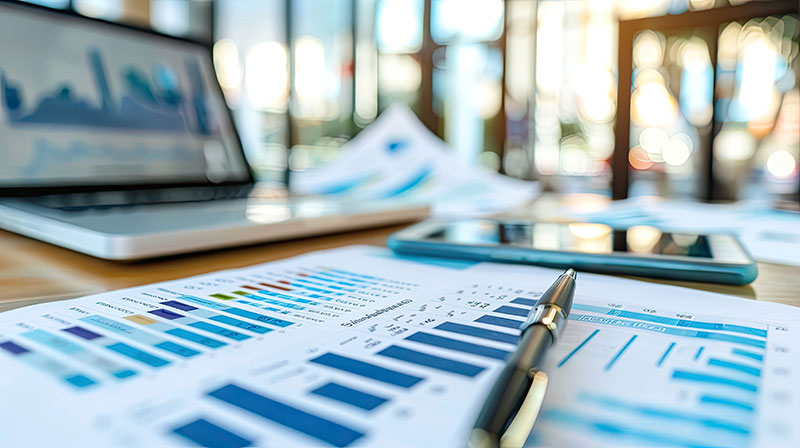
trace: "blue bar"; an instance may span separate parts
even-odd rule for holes
[[[252,446],[253,442],[229,431],[202,418],[173,429],[172,432],[188,440],[201,447],[214,448],[238,448]]]
[[[715,340],[736,343],[762,348],[766,346],[766,340],[755,339],[724,333],[720,333],[681,328],[676,328],[632,320],[625,320],[615,317],[597,316],[578,313],[574,312],[569,315],[569,319],[577,321],[586,322],[598,325],[606,325],[610,326],[630,328],[642,331],[650,331],[668,335]]]
[[[350,388],[334,382],[330,382],[311,391],[311,393],[329,398],[364,410],[371,411],[381,405],[389,401],[388,399]]]
[[[531,310],[527,309],[521,308],[504,305],[494,310],[494,312],[504,314],[523,317],[527,317]]]
[[[206,337],[202,335],[179,328],[173,328],[165,331],[165,333],[190,341],[203,345],[210,348],[218,348],[227,345],[226,343],[219,341],[215,339]]]
[[[328,444],[338,447],[345,447],[363,437],[363,433],[353,429],[296,408],[232,384],[230,384],[211,392],[208,395],[271,421],[307,435]]]
[[[123,343],[115,343],[107,346],[106,348],[135,360],[156,368],[168,365],[170,362]]]
[[[454,360],[424,353],[402,347],[396,345],[392,345],[378,352],[378,355],[387,357],[443,371],[457,374],[469,377],[474,377],[486,369],[478,366]]]
[[[221,315],[217,315],[209,318],[211,320],[226,324],[251,331],[261,334],[265,334],[273,330],[271,329],[253,324],[236,319],[226,316]]]
[[[211,324],[204,322],[199,321],[187,324],[192,327],[210,332],[231,339],[239,341],[245,340],[250,338],[250,336],[231,330]]]
[[[537,300],[519,297],[515,299],[510,302],[513,303],[531,307],[535,306],[537,302]]]
[[[506,328],[510,328],[519,330],[521,325],[524,323],[522,321],[489,315],[484,315],[474,321],[476,322],[499,326]]]
[[[520,336],[486,329],[452,322],[446,322],[434,327],[437,329],[454,333],[466,335],[512,344],[516,344]]]
[[[672,350],[676,344],[673,341],[668,347],[657,363],[657,367],[662,365],[662,364]]]
[[[561,367],[577,352],[593,338],[600,330],[596,329],[583,341],[565,356],[557,365],[557,367]]]
[[[575,304],[572,309],[601,313],[612,316],[617,316],[625,318],[631,318],[643,321],[654,322],[662,324],[688,328],[735,332],[743,334],[758,336],[765,338],[767,337],[767,330],[731,324],[692,321],[659,316],[643,313],[593,306],[589,305]]]
[[[610,370],[610,369],[633,342],[637,337],[637,335],[633,335],[628,341],[615,355],[609,362],[605,367],[604,370]]]
[[[733,354],[745,357],[761,362],[763,362],[763,355],[761,354],[755,353],[748,351],[736,348],[735,347],[732,351]]]
[[[154,345],[155,347],[178,355],[186,358],[195,356],[200,354],[201,352],[169,341],[165,341]]]
[[[96,384],[96,382],[90,378],[81,374],[78,374],[66,377],[65,376],[64,380],[73,385],[79,388],[90,386]]]
[[[708,363],[709,366],[713,366],[726,368],[751,375],[757,377],[761,377],[761,369],[746,365],[734,362],[723,360],[716,358],[709,358]]]
[[[686,371],[676,370],[671,377],[675,379],[693,381],[714,384],[729,386],[751,392],[757,392],[757,385],[752,384],[718,376]]]
[[[747,411],[752,412],[756,409],[753,405],[743,402],[715,396],[704,395],[699,398],[701,403],[721,405]]]
[[[694,358],[695,361],[699,359],[701,355],[704,350],[704,348],[702,345],[697,351]],[[734,351],[736,350],[735,348]]]
[[[327,353],[310,360],[311,362],[351,373],[357,375],[401,387],[406,388],[410,388],[423,380],[423,378],[403,373],[369,363],[342,356],[332,353]]]
[[[259,314],[245,310],[237,308],[228,308],[226,311],[233,314],[253,320],[264,323],[266,323],[280,327],[286,327],[294,324],[291,322],[276,318]]]
[[[505,360],[510,352],[503,350],[453,339],[422,332],[418,332],[404,339],[438,347],[486,357],[499,360]]]

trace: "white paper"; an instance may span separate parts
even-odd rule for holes
[[[612,203],[600,210],[595,210],[589,213],[572,212],[576,218],[616,226],[651,225],[670,230],[706,233],[717,232],[735,233],[740,239],[754,258],[759,261],[800,266],[800,213],[775,210],[771,208],[769,203],[762,201],[744,201],[733,204],[705,204],[694,202],[675,200],[663,200],[652,197],[637,197]]]
[[[464,446],[477,412],[519,330],[513,328],[559,271],[535,267],[396,257],[385,249],[357,246],[305,255],[279,262],[19,309],[0,314],[0,431],[3,447],[53,446],[144,447],[185,445],[232,446],[249,443],[261,446]],[[542,367],[550,376],[545,405],[528,443],[532,446],[799,446],[800,434],[795,420],[800,410],[800,309],[783,305],[752,301],[675,287],[580,273],[575,305],[561,340],[549,351]]]
[[[433,216],[475,216],[505,212],[524,205],[536,197],[540,191],[538,183],[518,180],[498,174],[482,167],[467,165],[457,158],[444,142],[430,132],[407,107],[396,105],[383,112],[377,120],[342,148],[340,156],[329,164],[307,171],[292,173],[290,185],[292,192],[299,194],[330,194],[358,200],[398,200],[431,205]]]

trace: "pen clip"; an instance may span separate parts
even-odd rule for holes
[[[510,423],[500,440],[500,448],[512,448],[522,447],[530,434],[532,430],[542,405],[548,381],[548,377],[546,373],[537,369],[531,369],[528,375],[532,375],[532,382],[528,392],[519,410]]]

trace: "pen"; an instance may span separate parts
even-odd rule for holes
[[[473,428],[470,439],[470,447],[521,446],[532,428],[533,422],[540,406],[546,384],[546,376],[536,368],[546,350],[556,342],[565,325],[571,309],[575,288],[576,272],[572,269],[567,269],[543,294],[520,327],[522,331],[517,348],[504,367],[489,394]],[[514,443],[504,443],[516,425],[515,417],[523,415],[522,409],[533,407],[535,412],[525,412],[526,416],[532,414],[531,421],[523,423],[523,435],[513,435]],[[544,383],[542,387],[536,388],[536,382]],[[534,403],[528,404],[528,397],[532,397]]]

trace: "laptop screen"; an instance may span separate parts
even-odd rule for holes
[[[56,186],[210,184],[249,181],[250,174],[216,80],[207,48],[201,45],[42,9],[0,3],[0,189]]]

